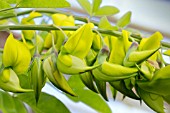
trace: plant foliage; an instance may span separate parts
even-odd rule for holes
[[[111,110],[106,102],[108,101],[107,86],[109,86],[113,94],[113,98],[116,98],[116,92],[120,92],[126,97],[145,102],[150,108],[157,112],[164,112],[164,101],[170,104],[170,90],[166,90],[170,85],[170,66],[163,58],[163,54],[170,57],[169,45],[162,42],[163,37],[161,33],[157,32],[146,38],[144,38],[140,35],[126,29],[127,25],[130,23],[131,13],[130,11],[126,13],[114,24],[107,19],[107,16],[117,14],[120,10],[113,6],[101,6],[102,0],[93,0],[91,4],[88,0],[76,0],[89,15],[89,19],[51,9],[48,8],[59,8],[70,7],[70,5],[67,1],[63,0],[0,0],[0,31],[9,31],[9,35],[6,41],[0,50],[0,90],[0,110],[4,113],[27,113],[26,104],[36,113],[62,113],[68,113],[70,112],[64,104],[55,97],[41,91],[45,84],[50,83],[62,92],[72,100],[76,102],[82,102],[99,112],[106,113],[111,113]],[[42,20],[41,25],[37,25],[35,18],[42,18],[45,16],[49,17],[48,21]],[[18,12],[18,8],[37,8],[22,12]],[[101,17],[99,22],[92,21],[91,18],[97,16]],[[18,30],[22,31],[16,39],[16,32],[11,30]],[[27,15],[21,18],[21,22],[17,21],[20,15]],[[77,20],[82,21],[82,24],[77,24]],[[162,54],[163,46],[167,48]],[[49,25],[49,20],[53,22],[53,25]],[[47,8],[45,10],[38,8]],[[12,21],[13,25],[9,25]]]

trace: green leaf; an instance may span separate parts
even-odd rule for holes
[[[14,16],[15,15],[14,10],[10,9],[12,10],[1,11],[5,9],[11,8],[10,4],[6,2],[8,1],[4,0],[0,0],[0,17],[7,16]]]
[[[18,98],[23,101],[27,103],[33,110],[34,112],[39,113],[54,113],[55,110],[55,113],[70,113],[70,112],[62,102],[53,96],[50,95],[46,93],[41,93],[41,95],[38,103],[36,106],[36,102],[34,98],[34,93],[25,93],[21,94],[18,94],[17,97]]]
[[[111,89],[113,99],[115,100],[117,95],[117,90],[113,87],[110,85],[110,91]]]
[[[91,13],[92,7],[89,1],[87,0],[77,0],[77,1],[82,8],[90,15],[91,15],[92,11]]]
[[[167,66],[162,68],[156,72],[151,81],[137,81],[138,86],[144,90],[149,92],[153,92],[152,93],[164,96],[166,96],[170,94],[170,90],[168,90],[168,88],[170,85],[170,78],[169,74],[170,76],[170,70],[169,72],[170,68],[170,65]]]
[[[105,16],[101,18],[99,23],[98,27],[104,29],[104,28],[107,29],[111,27],[111,25],[106,16]]]
[[[95,80],[95,81],[97,88],[99,92],[106,101],[108,101],[108,99],[106,91],[106,82],[104,81],[100,81],[96,79]]]
[[[92,91],[87,89],[84,85],[79,77],[79,75],[73,75],[75,76],[71,76],[68,82],[69,82],[70,86],[75,88],[74,89],[75,93],[79,96],[78,97],[74,97],[67,95],[70,99],[76,102],[79,102],[80,101],[84,103],[97,111],[103,113],[111,113],[111,111],[109,107],[102,97]]]
[[[129,11],[126,13],[118,20],[117,25],[119,27],[124,27],[130,23],[131,16],[131,12]]]
[[[4,0],[0,0],[0,9],[9,8],[11,7],[9,3],[8,3]]]
[[[157,95],[152,93],[147,92],[143,90],[138,87],[137,91],[142,100],[152,109],[157,112],[162,113],[164,113],[164,105],[163,107],[164,103],[163,105],[163,100],[162,96]]]
[[[170,104],[170,95],[165,96],[163,97],[166,102]]]
[[[22,0],[5,0],[10,4],[16,4],[20,2]]]
[[[113,6],[104,6],[102,7],[97,11],[93,14],[96,16],[101,16],[105,15],[105,16],[117,14],[119,11],[119,9]]]
[[[94,83],[92,74],[90,72],[86,72],[81,74],[80,73],[80,77],[85,86],[91,90],[97,93],[98,92],[96,87]]]
[[[17,0],[6,0],[6,2],[10,4],[14,4],[17,3]]]
[[[63,0],[23,0],[20,2],[19,3],[18,7],[23,8],[59,8],[66,7],[70,7],[70,5],[67,1]]]
[[[92,7],[93,5],[93,9],[92,12],[95,13],[99,8],[102,1],[103,0],[93,0]]]
[[[101,18],[99,24],[99,26],[98,27],[103,29],[110,30],[117,30],[117,27],[116,26],[112,26],[110,22],[108,20],[106,16],[105,16]]]
[[[25,108],[23,103],[17,99],[8,94],[8,93],[0,91],[0,110],[4,113],[27,113],[27,112],[26,108]]]
[[[120,81],[116,81],[110,82],[109,83],[114,89],[120,92],[124,95],[129,97],[133,99],[139,100],[140,98],[134,93],[132,89],[128,89],[125,84],[125,81],[121,80]]]
[[[165,78],[167,79],[162,79],[154,80],[150,82],[141,82],[143,81],[139,82],[140,81],[137,82],[138,86],[144,90],[146,90],[146,91],[161,95],[166,96],[170,94],[170,90],[168,90],[168,88],[170,85],[170,78]]]

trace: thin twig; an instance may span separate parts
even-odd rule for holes
[[[0,12],[4,12],[10,10],[18,8],[16,7],[11,7],[9,8],[1,9]]]

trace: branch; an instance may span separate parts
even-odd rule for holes
[[[0,29],[1,31],[4,30],[40,30],[45,31],[56,30],[60,30],[60,29],[52,25],[0,25]],[[95,29],[94,27],[93,32],[96,32],[96,30],[101,33],[104,34],[110,35],[118,37],[122,36],[122,33],[119,31],[106,30],[102,29]],[[74,31],[78,29],[79,27],[74,26],[74,27],[61,26],[59,27],[63,30]],[[136,39],[137,39],[141,40],[142,38],[141,36],[134,33],[133,32],[130,36]],[[166,42],[161,42],[161,44],[162,46],[170,48],[170,43]]]
[[[1,31],[4,30],[38,30],[47,31],[54,30],[58,30],[60,29],[52,25],[0,25],[0,29]],[[107,30],[101,29],[93,29],[93,32],[96,32],[96,30],[101,33],[104,34],[112,35],[114,36],[118,36],[116,37],[122,36],[122,33],[118,31]],[[80,27],[73,26],[75,27],[65,26],[60,26],[61,29],[64,30],[74,31],[78,29]],[[133,37],[136,37],[140,38],[140,37],[134,34],[132,34]]]
[[[87,23],[88,21],[85,17],[81,17],[76,15],[74,15],[61,11],[59,11],[55,9],[33,9],[29,10],[20,12],[16,12],[15,15],[9,15],[1,17],[0,16],[0,20],[2,20],[15,17],[18,16],[20,16],[31,13],[33,11],[35,11],[41,13],[50,13],[48,14],[61,13],[67,15],[67,16],[72,15],[75,19],[80,21],[85,22]],[[98,25],[99,24],[95,21],[91,21],[94,25]]]
[[[9,8],[1,9],[0,12],[3,12],[14,9],[17,9],[17,7],[11,7]]]

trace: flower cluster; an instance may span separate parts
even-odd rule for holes
[[[94,27],[98,27],[102,28],[102,26],[94,26],[94,24],[89,22],[82,25],[75,31],[53,30],[45,34],[41,33],[37,34],[34,30],[23,30],[21,41],[14,38],[12,32],[9,36],[5,44],[2,56],[2,62],[0,76],[0,88],[6,91],[15,92],[25,92],[34,91],[36,100],[38,101],[42,89],[47,80],[47,79],[60,90],[73,96],[77,96],[72,87],[70,87],[64,75],[79,75],[83,83],[91,90],[102,95],[104,99],[108,100],[106,92],[106,83],[108,83],[111,87],[120,92],[125,96],[135,99],[144,101],[149,107],[158,112],[163,112],[163,100],[169,102],[168,98],[170,98],[170,90],[166,90],[169,85],[170,87],[170,65],[165,65],[162,58],[162,54],[160,53],[161,41],[164,37],[158,31],[152,35],[137,42],[130,36],[131,32],[126,30],[121,31],[122,36],[113,36],[99,33],[98,31],[94,31]],[[75,21],[73,17],[62,14],[52,14],[52,19],[55,27],[66,26],[75,26]],[[29,16],[22,19],[22,24],[31,25],[35,24],[33,19],[42,15],[36,12],[32,12]],[[30,76],[31,89],[21,88],[19,76],[26,76]],[[27,75],[20,75],[24,73]],[[104,29],[108,29],[105,26]],[[116,96],[116,92],[114,96]]]

